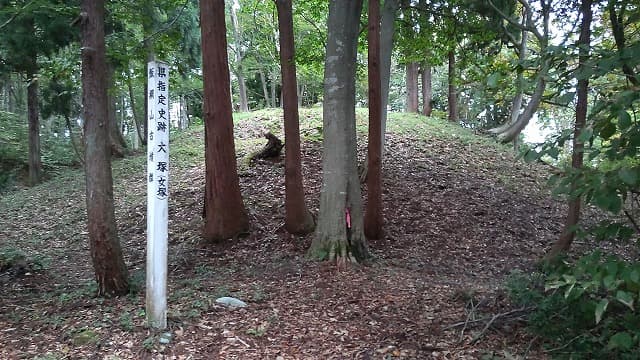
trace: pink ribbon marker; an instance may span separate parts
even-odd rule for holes
[[[351,227],[351,220],[349,207],[345,209],[345,213],[347,228],[350,229]]]

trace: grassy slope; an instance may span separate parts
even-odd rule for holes
[[[82,351],[99,351],[76,343],[77,337],[88,329],[97,337],[105,339],[105,330],[118,332],[108,340],[117,344],[134,334],[134,352],[159,348],[142,325],[143,293],[134,293],[126,300],[86,300],[92,289],[92,275],[86,242],[83,171],[75,169],[62,172],[53,180],[35,187],[6,194],[0,198],[0,249],[17,249],[43,265],[45,270],[0,283],[4,295],[0,295],[0,327],[14,328],[17,323],[29,323],[37,351],[61,354],[60,344]],[[180,274],[170,285],[172,309],[181,329],[204,314],[211,306],[211,299],[218,295],[242,295],[258,302],[265,292],[278,290],[254,279],[271,264],[279,271],[288,266],[310,272],[319,271],[318,265],[308,263],[295,254],[303,254],[309,237],[282,248],[282,239],[287,239],[278,222],[282,217],[282,189],[271,182],[281,176],[283,168],[263,165],[251,166],[244,160],[265,143],[260,134],[268,129],[282,138],[281,113],[278,109],[236,115],[236,143],[243,191],[254,229],[253,240],[264,241],[264,245],[246,242],[234,247],[230,255],[223,249],[209,253],[201,248],[198,240],[203,180],[203,127],[195,126],[181,133],[173,132],[171,143],[171,200],[170,207],[171,271]],[[444,178],[451,183],[433,184],[442,193],[463,183],[465,191],[493,191],[496,187],[506,190],[503,201],[514,194],[526,194],[526,201],[543,198],[544,171],[537,167],[514,162],[514,156],[508,148],[447,122],[408,114],[391,114],[388,125],[387,182],[390,192],[400,196],[399,204],[417,208],[427,206],[424,201],[410,204],[410,194],[403,198],[403,192],[416,190],[421,182],[407,186],[403,180],[415,176],[426,184]],[[144,258],[145,194],[145,155],[141,154],[114,162],[114,185],[120,236],[136,286],[142,286]],[[416,216],[398,211],[395,203],[388,212],[389,236],[385,242],[373,243],[381,268],[374,267],[371,271],[382,271],[383,276],[421,267],[417,259],[408,259],[400,268],[396,268],[406,255],[405,249],[393,244],[394,239],[416,237],[403,232],[432,214]],[[319,142],[321,135],[320,109],[302,109],[301,114],[301,133],[307,144],[305,167],[309,203],[316,209],[319,184]],[[265,251],[272,252],[264,269],[237,262],[236,255],[253,251],[263,255]],[[357,118],[361,148],[366,137],[366,110],[358,109]],[[59,314],[43,315],[17,309],[22,306],[42,307]],[[17,346],[5,344],[9,355],[33,353]],[[218,259],[215,264],[207,264],[201,257],[203,252]],[[442,274],[464,271],[464,266],[442,270]],[[77,307],[86,302],[87,310],[77,319]],[[248,282],[244,285],[236,283],[238,275]],[[431,204],[446,211],[446,205]],[[465,235],[449,233],[452,238]],[[448,179],[450,172],[458,175]],[[475,182],[484,184],[475,188]]]

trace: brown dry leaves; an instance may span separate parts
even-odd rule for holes
[[[489,351],[523,352],[530,343],[521,326],[491,329],[480,342],[470,345],[474,329],[461,336],[459,329],[442,330],[448,325],[465,319],[469,299],[459,294],[468,294],[485,305],[476,309],[487,314],[503,311],[511,306],[498,288],[507,274],[514,269],[529,269],[560,230],[562,207],[543,193],[539,167],[516,163],[510,153],[429,139],[429,141],[389,133],[384,167],[386,238],[369,244],[375,257],[369,264],[339,270],[334,264],[309,262],[305,256],[311,237],[293,237],[283,230],[283,163],[260,161],[241,171],[241,186],[253,228],[249,236],[220,244],[201,244],[199,237],[204,168],[177,164],[173,169],[170,210],[169,313],[171,342],[160,344],[161,333],[144,328],[144,291],[117,299],[92,298],[92,277],[84,230],[82,185],[63,197],[40,191],[31,208],[15,208],[2,203],[1,235],[17,246],[51,257],[48,269],[1,284],[0,305],[0,359],[27,358],[48,354],[53,358],[168,359],[429,359],[474,359]],[[145,204],[143,183],[131,174],[115,182],[120,238],[135,285],[142,286],[145,260]],[[317,212],[322,154],[318,143],[306,143],[303,150],[305,184],[311,209]],[[248,308],[229,310],[214,303],[217,296],[235,296],[249,303]],[[47,239],[45,243],[29,244],[21,240],[30,236]]]

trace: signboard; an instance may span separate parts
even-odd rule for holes
[[[167,264],[168,242],[168,207],[169,185],[169,111],[168,103],[169,71],[168,64],[153,61],[148,63],[148,83],[147,94],[148,106],[147,121],[148,125],[147,146],[147,251],[146,282],[146,313],[148,326],[163,329],[167,326],[166,318],[167,308]]]

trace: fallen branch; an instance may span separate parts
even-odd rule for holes
[[[469,320],[469,317],[464,321],[452,324],[443,328],[443,330],[447,330],[455,328],[463,327],[463,332],[469,327],[476,327],[484,324],[483,329],[477,334],[473,338],[469,344],[473,344],[481,338],[491,326],[500,321],[505,322],[520,319],[524,315],[534,309],[534,307],[531,306],[527,307],[523,307],[505,312],[474,320]]]

